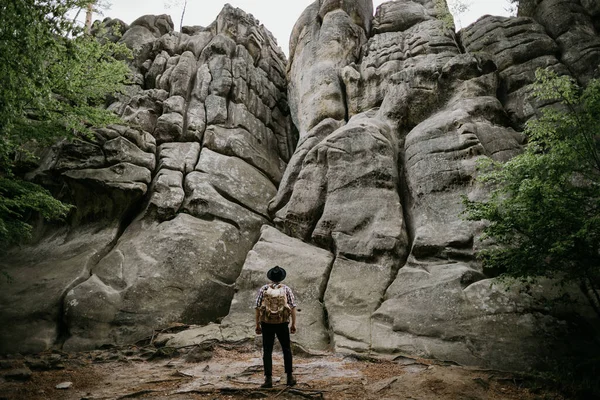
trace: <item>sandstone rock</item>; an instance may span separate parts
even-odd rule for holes
[[[312,149],[329,135],[345,124],[341,121],[337,121],[332,119],[325,119],[312,129],[300,140],[294,153],[286,169],[284,174],[276,196],[269,204],[268,210],[271,217],[288,203],[293,192],[297,180],[302,168],[305,158]]]
[[[412,1],[395,1],[384,3],[378,8],[373,23],[373,33],[378,34],[386,32],[399,32],[404,31],[420,22],[432,19],[427,10],[422,4]]]
[[[144,167],[151,171],[154,170],[156,161],[153,153],[147,153],[143,151],[138,147],[128,140],[121,136],[120,136],[105,143],[103,147],[106,157],[107,163],[114,164],[125,162]]]
[[[380,260],[383,262],[365,262],[352,260],[339,255],[335,260],[327,287],[324,300],[333,334],[333,343],[336,350],[343,352],[366,352],[370,349],[372,340],[371,314],[378,308],[395,270],[398,266],[394,264],[394,259]]]
[[[130,48],[136,50],[140,48],[147,43],[153,43],[154,40],[173,30],[173,23],[170,16],[166,15],[154,16],[156,15],[146,15],[137,19],[133,22],[120,40],[120,42],[125,43]]]
[[[151,174],[148,169],[128,163],[120,163],[110,167],[99,169],[92,169],[74,170],[63,173],[63,176],[75,181],[88,181],[124,190],[138,191],[143,194],[147,191],[147,186],[151,180]]]
[[[196,59],[193,53],[189,51],[185,51],[180,57],[176,67],[173,70],[170,76],[170,96],[180,96],[187,97],[192,77],[195,73],[197,68],[196,63]]]
[[[201,152],[199,161],[195,168],[198,171],[206,173],[212,184],[218,191],[233,201],[243,205],[258,214],[263,216],[267,216],[267,206],[268,202],[276,193],[276,188],[260,171],[243,161],[235,157],[230,157],[222,155],[205,148]]]
[[[469,52],[480,52],[484,51],[490,53],[498,68],[501,79],[499,97],[515,125],[521,126],[546,104],[531,97],[532,89],[530,85],[535,81],[535,71],[539,68],[548,68],[561,75],[569,74],[568,70],[556,57],[558,46],[552,38],[548,35],[543,27],[530,18],[510,18],[485,16],[469,27],[461,31],[460,35],[462,43]]]
[[[103,19],[101,23],[95,20],[93,25],[90,33],[96,37],[116,43],[129,28],[130,26],[123,21],[117,18],[107,18],[109,17]]]
[[[200,154],[200,145],[197,143],[164,143],[159,148],[159,160],[158,169],[169,169],[182,172],[183,174],[187,174],[194,170]]]
[[[185,214],[179,214],[172,220],[159,223],[142,220],[133,223],[125,232],[114,249],[92,270],[93,277],[81,285],[74,287],[66,300],[69,306],[66,310],[69,330],[74,334],[66,341],[64,348],[71,350],[88,349],[101,343],[131,343],[152,334],[153,330],[175,322],[202,324],[214,321],[226,315],[233,295],[233,284],[239,274],[247,249],[238,248],[239,234],[236,228],[221,221],[204,221]]]
[[[204,219],[217,219],[228,223],[240,230],[240,246],[250,249],[258,238],[260,227],[269,221],[243,204],[237,202],[226,194],[213,185],[214,177],[208,174],[197,172],[192,172],[185,177],[184,188],[187,193],[183,207],[183,210],[189,214]]]
[[[162,112],[162,102],[168,98],[168,93],[164,90],[151,89],[135,95],[130,99],[128,101],[127,105],[125,105],[121,115],[124,121],[138,125],[143,130],[149,132],[153,132],[156,126],[158,117]]]
[[[372,13],[372,2],[367,0],[337,2],[331,1],[314,3],[306,9],[294,27],[290,40],[290,60],[288,66],[289,85],[288,92],[292,118],[302,137],[322,120],[329,117],[337,120],[346,119],[347,111],[345,106],[343,85],[339,77],[340,69],[358,60],[361,47],[366,41]]]
[[[191,51],[197,59],[199,57],[202,51],[206,46],[212,39],[214,35],[211,31],[207,30],[203,30],[192,35],[186,34],[186,32],[181,32],[183,33],[180,37],[180,43],[177,50],[180,54],[186,51]]]
[[[54,345],[61,335],[65,334],[65,326],[61,324],[60,306],[66,293],[75,285],[89,277],[89,270],[105,252],[117,237],[118,225],[104,227],[100,222],[68,231],[67,229],[57,230],[41,241],[33,245],[14,250],[0,260],[0,268],[12,277],[11,285],[5,285],[0,293],[0,353],[4,354],[17,352],[28,353],[42,352]]]
[[[600,36],[594,25],[594,20],[586,8],[582,7],[578,1],[574,2],[562,0],[543,0],[537,5],[533,14],[533,18],[544,26],[548,32],[557,42],[561,51],[561,60],[581,83],[585,84],[591,79],[599,76],[600,54]],[[596,13],[597,9],[593,8],[592,12]],[[586,3],[587,9],[591,7]]]
[[[259,241],[248,254],[240,275],[236,283],[236,292],[228,315],[221,324],[223,340],[228,341],[248,340],[255,337],[254,306],[258,289],[268,282],[266,272],[275,265],[283,267],[287,273],[285,284],[291,287],[295,295],[297,303],[298,333],[292,336],[293,342],[306,349],[323,350],[329,348],[329,339],[328,328],[325,324],[325,313],[323,305],[323,298],[333,259],[332,255],[326,251],[287,236],[268,226],[263,226]]]
[[[153,61],[147,72],[145,76],[145,86],[150,89],[155,88],[157,78],[162,75],[165,71],[168,60],[170,56],[167,52],[161,52]]]
[[[199,327],[194,327],[173,335],[173,337],[167,341],[166,346],[175,348],[196,345],[201,345],[215,341],[215,340],[220,341],[222,340],[220,325],[211,323],[205,326]]]
[[[157,143],[160,144],[167,142],[181,141],[183,132],[184,120],[183,115],[179,113],[173,112],[171,113],[163,114],[157,119],[156,128],[153,133],[153,135],[156,139]]]
[[[475,184],[477,160],[487,157],[502,163],[520,152],[524,139],[516,129],[547,104],[529,100],[534,70],[544,66],[587,82],[597,65],[598,11],[593,1],[542,0],[527,18],[485,17],[456,36],[442,19],[448,10],[436,0],[399,0],[382,4],[374,15],[369,0],[321,0],[308,6],[291,33],[289,66],[272,36],[253,16],[226,5],[213,24],[174,33],[168,17],[143,16],[125,31],[122,41],[136,50],[132,68],[133,85],[109,106],[133,127],[118,125],[97,130],[93,139],[50,148],[27,176],[52,188],[77,206],[66,226],[40,229],[38,245],[14,251],[5,261],[42,280],[0,293],[0,300],[18,311],[0,311],[0,322],[18,320],[19,328],[8,331],[0,324],[0,344],[15,340],[17,350],[42,350],[67,339],[63,349],[74,350],[134,342],[174,323],[199,324],[185,333],[162,335],[159,343],[209,345],[213,342],[255,339],[252,304],[257,290],[266,280],[265,271],[277,263],[285,267],[299,302],[299,331],[294,341],[303,349],[408,354],[492,368],[525,369],[538,366],[560,341],[576,338],[564,321],[576,312],[588,319],[592,313],[577,298],[572,307],[545,307],[543,298],[554,299],[564,293],[544,285],[505,290],[483,273],[475,254],[485,245],[477,237],[482,225],[463,221],[461,198],[484,199],[488,189]],[[32,301],[17,303],[17,293],[30,294]]]
[[[226,122],[228,117],[227,110],[227,102],[225,98],[211,94],[206,97],[205,105],[207,110],[206,117],[207,124],[222,124]]]
[[[22,329],[2,331],[1,337],[20,337],[10,346],[27,351],[42,351],[62,341],[70,333],[65,349],[90,349],[105,343],[130,343],[173,321],[202,324],[219,321],[229,309],[233,288],[247,253],[259,238],[261,225],[269,224],[266,205],[273,196],[295,142],[287,104],[286,60],[271,34],[250,15],[227,5],[210,28],[197,28],[176,34],[168,16],[144,16],[128,26],[120,40],[134,50],[135,58],[131,64],[134,85],[111,101],[110,109],[122,116],[125,124],[98,129],[93,139],[52,147],[27,176],[48,185],[77,207],[60,235],[51,229],[39,229],[39,251],[32,251],[27,273],[58,278],[41,278],[55,285],[31,296],[33,302],[18,309],[21,317],[3,310],[0,317],[21,321]],[[13,286],[24,294],[34,290],[39,284]],[[16,250],[14,266],[22,266],[25,255]],[[6,291],[6,304],[14,304],[13,291]],[[88,232],[98,232],[97,238],[90,239]],[[39,296],[50,300],[40,306]]]
[[[342,72],[342,78],[346,86],[348,110],[349,117],[361,112],[381,105],[391,85],[395,85],[402,80],[410,87],[418,89],[418,93],[405,104],[404,117],[408,117],[407,125],[417,125],[431,110],[432,102],[438,101],[437,76],[441,67],[459,53],[453,34],[447,29],[442,21],[435,19],[427,19],[420,23],[409,27],[404,31],[386,31],[373,35],[366,44],[361,65],[348,65]],[[385,3],[387,12],[375,14],[375,24],[386,24],[387,14],[400,15],[410,10],[405,7],[408,3],[398,2]]]
[[[204,146],[213,151],[225,155],[239,158],[258,169],[268,177],[273,183],[277,184],[281,181],[282,173],[282,164],[278,156],[278,144],[276,138],[272,136],[262,137],[258,135],[261,132],[251,132],[242,128],[225,128],[221,126],[213,125],[206,130],[204,137]]]
[[[52,166],[53,170],[61,171],[103,167],[106,163],[106,158],[102,150],[102,148],[95,144],[80,140],[76,140],[70,143],[63,143],[58,146],[58,152]]]
[[[184,200],[185,194],[183,188],[183,172],[166,169],[161,169],[154,179],[151,189],[151,196],[149,205],[149,209],[156,212],[159,219],[166,220],[175,216],[179,210]]]
[[[302,170],[294,183],[293,192],[285,207],[277,212],[275,221],[294,236],[303,239],[310,238],[325,247],[335,246],[337,253],[363,258],[378,252],[401,252],[401,247],[407,245],[400,202],[394,183],[397,178],[396,143],[389,127],[384,122],[365,115],[355,116],[346,126],[337,130],[310,150],[303,161]],[[361,158],[360,154],[371,154]]]
[[[454,360],[461,363],[524,369],[532,365],[538,365],[553,346],[553,335],[561,336],[565,334],[565,326],[558,320],[545,313],[529,296],[521,294],[514,290],[510,292],[501,285],[494,285],[480,273],[460,263],[426,267],[408,266],[401,269],[396,280],[386,293],[386,299],[374,315],[373,350],[385,352],[402,352],[439,359]],[[475,292],[479,293],[477,299],[472,296]]]

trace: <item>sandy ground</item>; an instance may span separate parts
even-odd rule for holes
[[[73,400],[124,399],[168,399],[173,400],[196,399],[336,399],[485,400],[505,399],[534,400],[559,400],[565,397],[537,387],[534,382],[507,373],[439,364],[432,361],[402,357],[392,360],[359,359],[332,354],[295,356],[295,374],[299,383],[291,389],[284,385],[282,357],[277,353],[274,357],[275,388],[266,390],[258,388],[263,380],[261,355],[255,346],[209,346],[180,349],[145,347],[132,347],[71,354],[56,352],[25,357],[17,356],[0,358],[0,399],[50,399]],[[56,387],[62,383],[69,387],[63,390]]]

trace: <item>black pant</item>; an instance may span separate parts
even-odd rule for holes
[[[264,374],[269,377],[272,376],[272,355],[275,338],[277,336],[283,351],[285,371],[288,375],[292,373],[292,356],[290,335],[288,323],[278,324],[270,324],[261,322],[262,333],[263,337],[263,354]]]

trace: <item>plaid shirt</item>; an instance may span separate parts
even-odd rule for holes
[[[291,309],[296,308],[295,298],[291,289],[287,286],[283,284],[280,284],[284,290],[287,298],[287,303]],[[263,298],[266,291],[272,284],[267,284],[262,287],[259,291],[255,303],[255,308],[260,308],[262,304]]]

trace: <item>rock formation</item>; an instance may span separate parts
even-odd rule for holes
[[[135,86],[109,106],[128,124],[97,130],[95,139],[59,144],[48,150],[29,179],[45,184],[77,206],[67,226],[46,226],[36,244],[13,250],[1,264],[16,282],[0,295],[2,307],[0,334],[0,352],[43,350],[57,343],[67,350],[134,342],[175,321],[201,326],[171,339],[173,345],[208,340],[237,341],[254,339],[252,300],[269,267],[283,265],[300,303],[297,345],[307,350],[416,355],[487,367],[524,370],[539,365],[549,353],[560,354],[557,343],[572,334],[564,320],[572,313],[589,314],[582,300],[559,312],[549,311],[544,302],[561,294],[539,285],[524,293],[516,286],[506,290],[483,272],[475,254],[486,244],[477,240],[481,225],[463,220],[461,198],[484,199],[487,191],[475,183],[479,158],[505,161],[522,151],[522,125],[546,105],[530,98],[535,69],[547,67],[585,83],[595,76],[600,60],[599,10],[594,1],[541,0],[528,17],[508,18],[486,16],[458,34],[443,20],[448,11],[435,0],[397,0],[382,4],[374,13],[371,0],[316,1],[305,10],[292,31],[288,65],[269,32],[250,16],[227,5],[211,26],[175,32],[168,16],[144,16],[125,28],[121,40],[134,50]]]
[[[58,193],[77,207],[66,227],[50,227],[39,243],[16,250],[1,264],[15,280],[2,295],[2,318],[8,318],[0,330],[0,351],[41,351],[58,342],[67,350],[90,348],[104,342],[129,343],[140,339],[157,327],[174,322],[201,324],[218,321],[227,315],[234,292],[234,285],[249,250],[259,238],[261,226],[269,223],[267,204],[274,196],[295,144],[287,103],[284,55],[269,32],[248,14],[227,5],[212,25],[189,34],[175,32],[169,16],[144,16],[133,22],[119,40],[134,50],[133,72],[136,85],[110,106],[131,126],[114,126],[97,130],[94,140],[61,143],[51,148],[28,178],[56,188]]]

